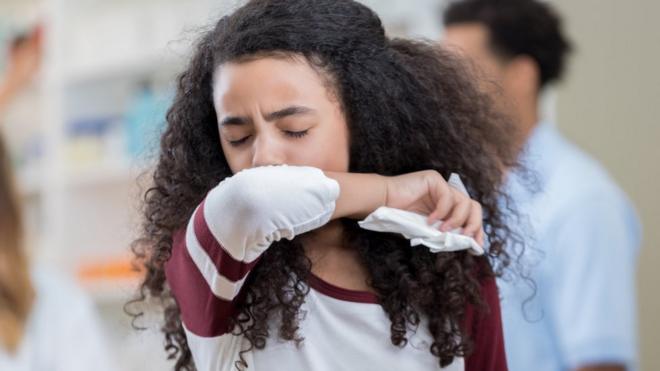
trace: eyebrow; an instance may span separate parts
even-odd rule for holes
[[[312,113],[315,111],[310,108],[302,106],[292,106],[273,112],[269,113],[264,116],[264,119],[269,122],[275,121],[289,116],[299,115]],[[234,125],[238,126],[246,124],[251,121],[248,117],[238,116],[227,116],[220,121],[220,126],[230,126]]]

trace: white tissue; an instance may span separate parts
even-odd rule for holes
[[[451,231],[442,232],[438,229],[442,222],[441,220],[431,225],[427,224],[427,217],[414,212],[383,206],[374,211],[363,220],[358,222],[361,228],[378,232],[398,233],[410,240],[411,246],[424,245],[433,253],[466,250],[475,255],[480,255],[484,253],[483,248],[471,237],[459,234],[460,229],[455,229]],[[466,194],[466,190],[458,175],[452,173],[447,183]]]

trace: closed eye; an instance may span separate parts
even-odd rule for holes
[[[296,138],[300,138],[303,137],[308,134],[308,130],[298,131],[289,131],[285,130],[285,135]]]
[[[284,130],[285,135],[294,138],[301,138],[307,135],[309,130],[308,128],[307,130],[299,131],[292,131]],[[229,140],[230,145],[237,147],[245,143],[251,136],[252,135],[249,135],[245,137],[238,140],[230,141]]]
[[[247,140],[250,136],[246,136],[246,137],[239,139],[240,140],[229,141],[230,145],[234,146],[238,146],[246,142]]]

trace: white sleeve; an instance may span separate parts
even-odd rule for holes
[[[329,221],[334,211],[340,185],[317,168],[293,166],[267,166],[242,171],[224,180],[209,192],[205,200],[197,207],[186,228],[175,233],[170,258],[165,267],[167,280],[181,312],[181,318],[188,333],[197,336],[190,339],[193,356],[198,364],[213,364],[214,360],[205,358],[202,354],[219,354],[217,349],[205,352],[202,345],[195,349],[195,344],[212,344],[203,339],[211,340],[230,331],[230,319],[234,311],[234,301],[239,293],[249,273],[270,244],[283,238],[291,239],[297,235],[320,227]]]
[[[167,280],[179,307],[187,338],[197,369],[202,370],[220,370],[228,364],[232,367],[242,341],[231,333],[231,317],[235,311],[235,301],[249,272],[253,269],[261,254],[274,242],[284,238],[291,239],[300,234],[321,227],[329,221],[335,209],[335,203],[340,191],[338,183],[316,168],[295,166],[267,166],[244,170],[224,180],[209,192],[206,198],[195,210],[185,230],[181,230],[174,234],[171,256],[165,267]]]
[[[266,249],[270,244],[283,238],[290,239],[297,235],[320,227],[329,221],[335,208],[335,202],[339,195],[339,186],[336,181],[325,176],[319,168],[283,165],[281,166],[269,166],[246,169],[223,181],[209,193],[204,204],[204,214],[210,230],[216,239],[234,259],[247,262],[252,261]]]

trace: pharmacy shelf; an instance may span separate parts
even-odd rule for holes
[[[145,77],[157,75],[170,77],[174,76],[183,69],[186,60],[184,57],[164,52],[155,54],[107,63],[102,63],[91,66],[86,66],[81,68],[77,68],[64,72],[64,83],[67,88],[72,88],[83,87],[87,85],[94,84],[112,83],[118,80],[132,80],[136,81]]]
[[[82,287],[86,290],[93,299],[100,303],[125,303],[134,297],[138,289],[142,273],[136,270],[133,265],[131,256],[127,248],[125,253],[118,255],[111,255],[103,259],[95,258],[89,258],[79,265],[77,269],[77,275]]]
[[[140,280],[136,277],[131,277],[122,279],[116,278],[98,279],[85,281],[81,281],[81,285],[94,301],[100,304],[105,304],[122,305],[135,297],[140,283]]]
[[[89,166],[82,169],[68,170],[62,178],[61,189],[72,191],[96,188],[101,188],[105,189],[109,187],[125,185],[129,186],[137,184],[140,177],[150,171],[145,168],[133,168],[120,164],[103,164],[105,165]],[[22,197],[26,199],[34,198],[40,196],[43,192],[46,185],[43,181],[44,177],[38,169],[26,169],[19,174],[18,179],[18,188]]]
[[[131,169],[125,165],[119,164],[91,166],[86,168],[77,170],[69,170],[65,178],[64,186],[68,188],[78,189],[102,186],[110,186],[120,184],[124,184],[136,181],[137,176],[141,173]]]

